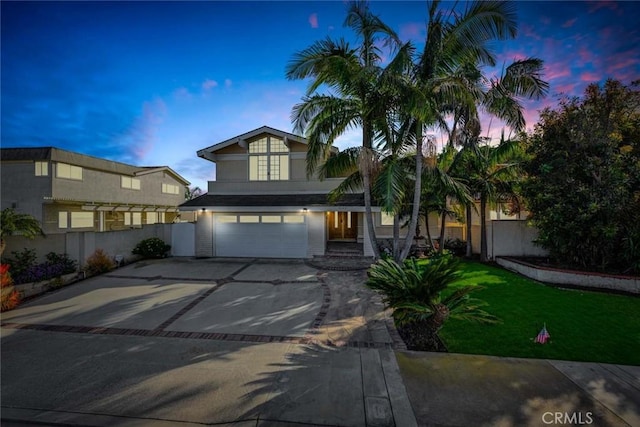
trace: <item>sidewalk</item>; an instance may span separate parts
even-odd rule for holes
[[[624,426],[640,426],[640,367],[576,362],[494,357],[489,356],[404,351],[395,353],[404,381],[419,426],[498,426],[505,427],[563,425]]]

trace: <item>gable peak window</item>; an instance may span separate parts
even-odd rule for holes
[[[271,136],[266,136],[249,143],[249,181],[268,181],[289,180],[289,149],[282,138]]]

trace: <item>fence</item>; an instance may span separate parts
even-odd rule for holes
[[[537,238],[538,230],[534,227],[527,226],[527,220],[493,220],[487,222],[487,251],[490,259],[494,259],[499,256],[544,256],[548,254],[546,250],[534,244],[533,241]],[[472,245],[474,253],[480,253],[480,225],[472,225]]]
[[[194,243],[195,224],[187,223],[179,223],[175,224],[155,224],[127,230],[104,232],[72,232],[61,234],[52,234],[45,237],[39,237],[33,240],[27,239],[21,236],[10,236],[6,239],[7,245],[3,256],[11,257],[11,251],[20,251],[25,248],[34,249],[39,261],[43,261],[47,253],[51,252],[68,254],[70,258],[76,260],[81,267],[85,260],[97,249],[102,249],[108,254],[115,257],[119,255],[128,260],[134,257],[131,252],[137,243],[144,239],[155,237],[159,238],[168,243],[172,244],[172,254],[178,256],[194,256]],[[173,247],[176,247],[175,254]]]

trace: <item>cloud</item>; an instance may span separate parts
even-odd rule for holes
[[[232,80],[230,79],[225,79],[224,83],[225,85],[225,87],[230,88],[232,85]]]
[[[577,20],[577,18],[573,18],[566,21],[562,24],[562,28],[569,28],[573,26]]]
[[[614,1],[604,0],[606,1],[601,1],[591,2],[591,5],[588,11],[590,14],[595,12],[602,8],[607,8],[613,11],[617,11],[620,12],[618,9],[618,4]]]
[[[425,38],[426,34],[426,29],[424,24],[414,22],[413,22],[400,25],[399,37],[403,40],[408,40],[421,41]]]
[[[536,32],[533,26],[526,24],[521,24],[519,28],[521,29],[521,33],[526,37],[531,38],[537,40],[541,40],[542,37]]]
[[[313,13],[309,16],[308,20],[309,24],[310,24],[311,28],[318,28],[318,18],[317,13]]]
[[[203,91],[208,91],[218,86],[218,82],[214,80],[208,79],[206,79],[202,84],[201,86]]]
[[[167,107],[164,101],[159,98],[149,101],[143,103],[141,114],[135,119],[130,127],[118,139],[120,144],[130,148],[130,154],[135,162],[141,162],[154,148],[158,129],[164,120],[167,114]]]
[[[174,91],[172,95],[176,100],[181,101],[188,101],[192,99],[193,95],[188,89],[184,87],[180,87]]]
[[[586,71],[582,73],[578,76],[578,77],[580,81],[588,83],[598,82],[603,79],[603,75],[599,73],[589,72],[590,71]]]

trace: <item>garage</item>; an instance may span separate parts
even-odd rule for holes
[[[260,257],[283,258],[303,258],[307,256],[308,231],[306,218],[303,214],[253,213],[240,213],[236,214],[215,214],[214,219],[215,223],[214,232],[215,256],[224,257]]]

